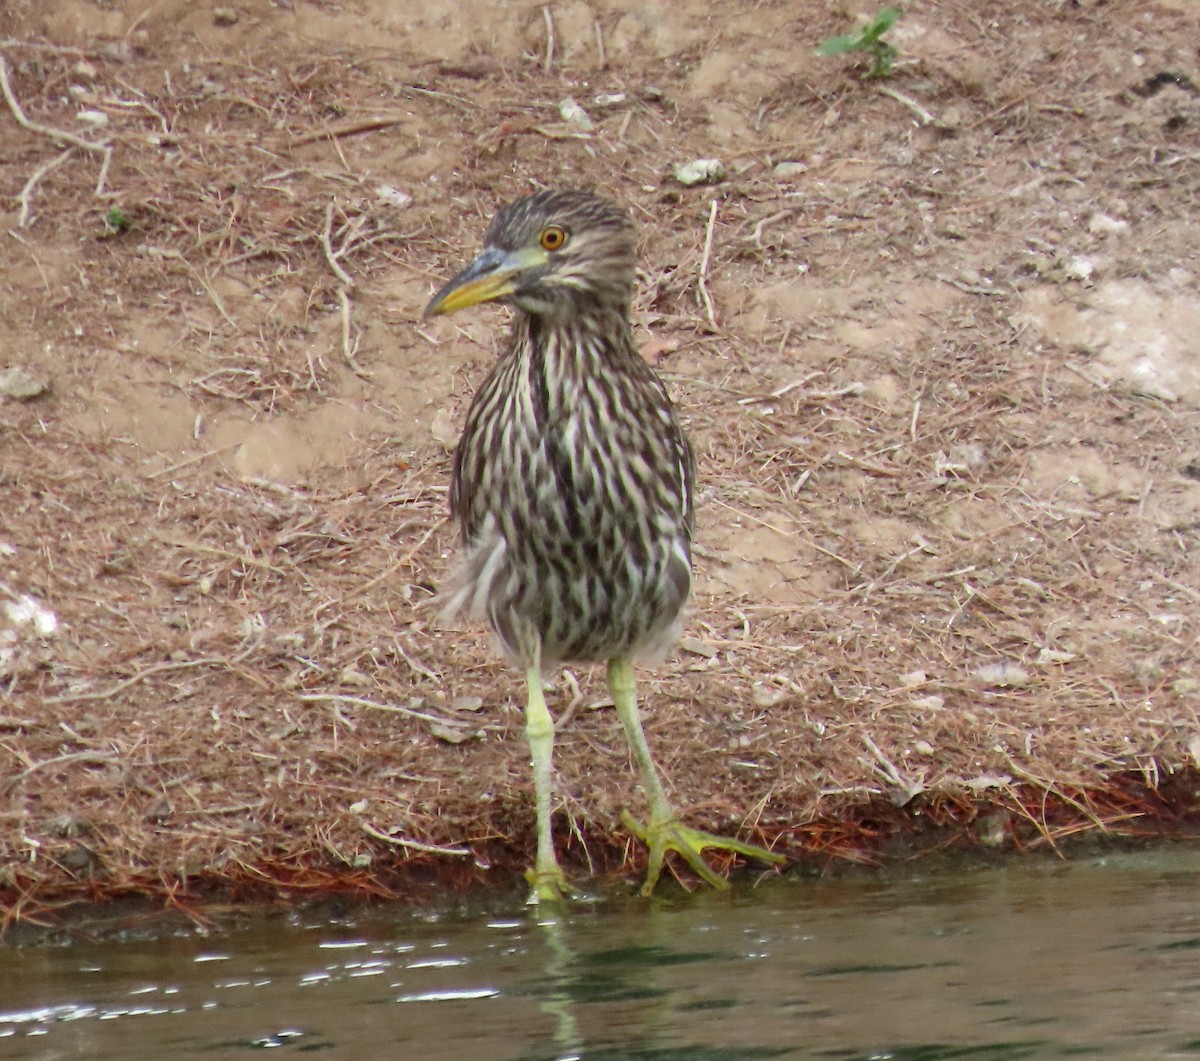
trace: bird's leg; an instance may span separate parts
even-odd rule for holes
[[[527,671],[526,735],[531,753],[536,795],[537,850],[535,867],[525,873],[533,889],[529,900],[531,904],[562,901],[569,891],[565,877],[556,859],[551,826],[551,799],[553,786],[552,757],[554,737],[554,724],[546,705],[540,665],[536,661]]]
[[[644,828],[626,810],[621,813],[621,822],[647,844],[649,851],[647,876],[640,894],[647,897],[652,893],[661,872],[665,854],[669,849],[680,854],[700,877],[719,890],[727,889],[730,885],[709,867],[701,853],[707,848],[726,850],[766,862],[783,863],[783,857],[760,847],[690,828],[681,824],[665,793],[645,737],[636,702],[635,677],[631,661],[627,657],[610,660],[608,668],[609,689],[630,746],[637,761],[642,783],[649,801],[650,815]]]

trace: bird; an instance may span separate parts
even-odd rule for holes
[[[668,851],[677,852],[705,882],[720,890],[729,886],[701,855],[710,847],[775,864],[784,859],[762,847],[692,829],[681,822],[664,789],[639,717],[633,660],[662,658],[679,635],[690,590],[695,459],[665,386],[637,349],[629,316],[636,283],[635,229],[629,211],[611,199],[584,190],[540,190],[502,206],[486,231],[482,253],[435,294],[423,313],[426,319],[487,302],[505,303],[514,311],[507,346],[473,396],[454,458],[449,506],[462,538],[460,565],[441,594],[444,615],[486,618],[508,660],[524,670],[527,689],[525,727],[533,768],[538,835],[530,903],[560,902],[576,894],[557,861],[552,830],[554,723],[545,702],[543,673],[565,662],[606,662],[609,691],[640,774],[650,813],[644,824],[623,810],[620,821],[650,848],[642,895],[654,892]]]

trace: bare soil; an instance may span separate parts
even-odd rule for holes
[[[944,847],[1055,848],[1072,833],[1183,834],[1196,822],[1200,635],[1200,6],[1186,0],[912,2],[891,35],[900,57],[890,79],[864,82],[854,58],[816,58],[814,46],[873,8],[865,3],[398,0],[95,0],[7,0],[0,17],[8,94],[0,113],[0,802],[0,897],[6,921],[46,919],[70,903],[149,895],[176,903],[325,892],[414,895],[515,877],[533,850],[532,786],[522,728],[522,681],[497,660],[482,629],[441,629],[428,602],[451,562],[455,533],[444,517],[450,454],[470,394],[499,350],[505,311],[491,307],[421,326],[429,294],[471,256],[496,205],[537,186],[593,186],[629,204],[639,224],[644,271],[635,316],[646,354],[675,394],[701,459],[696,592],[680,651],[642,676],[646,728],[672,794],[694,825],[742,834],[813,867]],[[628,754],[598,672],[556,675],[560,841],[574,874],[633,875],[640,856],[616,823],[620,806],[641,807]],[[685,187],[672,167],[720,158],[723,179]]]

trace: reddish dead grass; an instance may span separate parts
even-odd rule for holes
[[[22,634],[0,658],[0,897],[6,922],[57,917],[65,904],[140,895],[176,904],[332,892],[385,897],[467,887],[528,861],[534,827],[518,678],[496,663],[482,631],[440,629],[427,605],[448,564],[446,431],[369,382],[386,333],[409,363],[459,356],[451,389],[436,397],[453,426],[492,351],[412,325],[424,294],[469,256],[494,205],[530,184],[578,184],[581,170],[632,206],[643,228],[645,274],[637,310],[699,448],[702,483],[697,594],[682,651],[643,678],[646,730],[671,790],[697,826],[739,831],[802,862],[864,861],[955,846],[1054,847],[1082,830],[1125,837],[1189,834],[1195,823],[1198,486],[1183,471],[1200,450],[1196,410],[1096,385],[1085,352],[1050,347],[1022,323],[1022,292],[1058,279],[1064,256],[1103,248],[1079,219],[1116,210],[1138,231],[1112,269],[1151,278],[1200,252],[1195,90],[1146,87],[1158,69],[1200,78],[1169,8],[1107,3],[1100,12],[1010,4],[1023,32],[996,36],[962,4],[912,5],[954,34],[962,48],[903,63],[883,96],[830,62],[782,81],[723,136],[731,175],[719,188],[682,190],[665,177],[665,162],[708,154],[711,114],[688,88],[686,64],[608,60],[588,75],[527,60],[439,65],[317,48],[221,56],[164,42],[75,48],[31,38],[5,42],[12,91],[31,121],[78,130],[67,89],[109,119],[98,140],[113,150],[99,197],[100,152],[78,150],[31,182],[64,143],[1,112],[0,191],[11,206],[6,254],[25,263],[5,279],[0,313],[18,361],[54,383],[49,397],[0,404],[2,589],[43,601],[63,623],[53,639]],[[228,451],[200,437],[179,453],[103,433],[90,411],[103,372],[110,388],[158,387],[210,416],[235,408],[260,423],[343,401],[396,418],[396,431],[364,430],[351,460],[320,463],[286,484],[232,475]],[[590,675],[559,682],[568,719],[558,738],[559,836],[575,873],[628,876],[640,857],[615,827],[618,808],[637,799],[620,727]],[[629,102],[584,133],[557,119],[564,94],[622,90]],[[1134,479],[1116,488],[1044,467],[1082,452]],[[800,50],[840,27],[775,13]],[[175,343],[143,357],[132,338],[145,326],[174,329]],[[797,157],[808,165],[795,187],[773,176],[773,163]],[[105,235],[102,218],[112,204],[129,214],[130,231]],[[380,197],[382,175],[416,199],[406,210]],[[133,358],[143,378],[122,382],[115,368]],[[379,294],[402,276],[403,306]],[[945,119],[913,122],[916,100]],[[423,138],[456,165],[423,158]],[[1138,76],[1111,57],[1140,55]],[[500,330],[489,315],[471,336]]]

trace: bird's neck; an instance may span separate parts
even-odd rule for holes
[[[519,313],[514,324],[514,349],[528,358],[528,370],[535,374],[560,375],[570,378],[586,378],[597,373],[619,371],[638,358],[626,307],[589,304],[560,315],[538,315]]]
[[[542,432],[585,430],[596,433],[596,424],[612,416],[612,395],[624,390],[634,379],[642,383],[648,369],[635,348],[627,315],[623,311],[597,309],[560,316],[519,314],[514,322],[513,343],[509,357],[519,401],[528,402],[529,413]]]
[[[534,351],[553,348],[612,348],[617,354],[632,346],[633,331],[630,325],[628,307],[587,301],[572,305],[570,310],[560,313],[518,313],[515,325]]]

